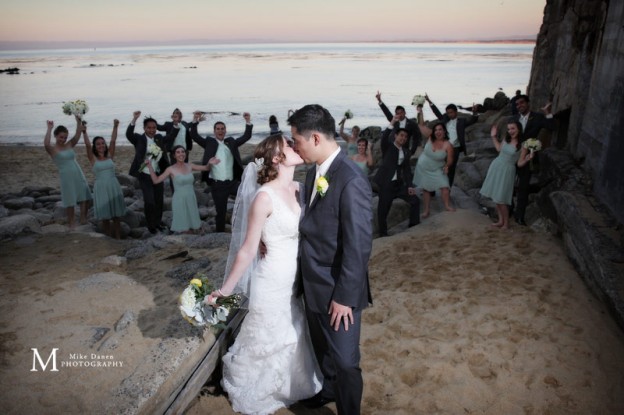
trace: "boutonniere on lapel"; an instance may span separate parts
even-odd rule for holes
[[[316,181],[316,189],[318,194],[322,197],[324,197],[329,187],[329,183],[327,178],[324,176],[320,176]]]

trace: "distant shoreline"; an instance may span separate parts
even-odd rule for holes
[[[486,39],[446,40],[379,40],[357,41],[299,41],[295,42],[262,40],[245,40],[225,42],[221,41],[194,40],[182,41],[169,41],[109,42],[96,41],[92,42],[84,41],[0,41],[0,51],[37,50],[82,49],[109,48],[142,47],[196,46],[201,45],[213,46],[218,45],[276,44],[364,44],[368,43],[381,44],[413,43],[418,44],[428,43],[439,44],[535,44],[537,35],[533,37],[529,36],[510,39]]]

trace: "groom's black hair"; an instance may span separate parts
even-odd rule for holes
[[[311,104],[303,107],[293,113],[287,120],[288,124],[296,128],[297,132],[304,136],[311,131],[318,131],[325,135],[331,139],[334,139],[336,129],[335,128],[335,121],[327,109],[317,104]]]

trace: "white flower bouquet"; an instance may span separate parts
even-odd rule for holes
[[[344,115],[345,119],[352,119],[354,115],[352,111],[350,109],[346,111]]]
[[[149,158],[152,164],[156,164],[161,159],[162,155],[162,149],[158,145],[154,143],[150,143],[147,147],[146,152],[146,158]],[[147,165],[146,162],[143,162],[138,171],[143,171]],[[153,166],[155,170],[156,170],[156,166]]]
[[[542,148],[542,144],[540,140],[535,138],[529,138],[523,143],[523,147],[527,149],[532,153],[535,151],[540,151]]]
[[[198,278],[193,278],[179,297],[179,308],[184,319],[194,326],[202,326],[209,325],[216,328],[225,328],[225,322],[231,310],[239,308],[243,298],[237,294],[226,297],[217,298],[216,307],[210,306],[204,303],[204,298],[214,290],[207,278],[203,277]]]
[[[63,102],[62,110],[64,114],[69,115],[73,115],[81,117],[88,112],[89,108],[87,104],[84,100],[73,100],[75,101]]]
[[[418,94],[413,97],[412,104],[413,106],[424,105],[424,104],[426,101],[426,99],[424,95],[423,95]]]

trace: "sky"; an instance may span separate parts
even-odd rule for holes
[[[541,24],[546,0],[316,0],[312,1],[292,0],[44,0],[0,0],[0,42],[70,42],[75,41],[104,43],[181,42],[191,40],[203,40],[211,42],[390,41],[449,40],[488,40],[514,37],[535,38]]]

